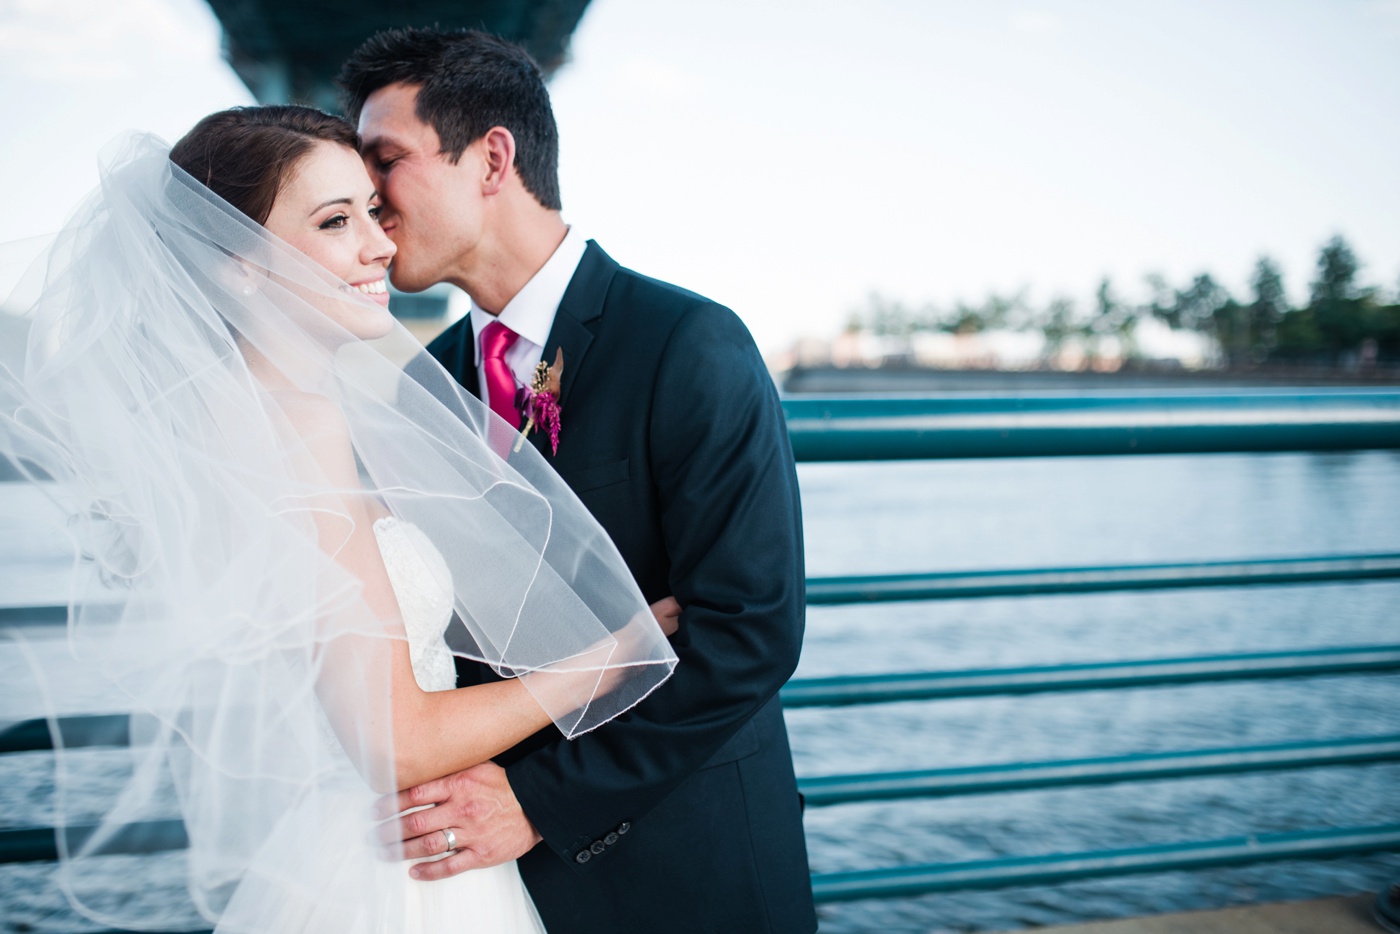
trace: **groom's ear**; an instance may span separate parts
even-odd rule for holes
[[[481,147],[484,171],[482,179],[482,190],[484,195],[495,195],[504,189],[507,180],[514,169],[516,147],[514,138],[510,131],[503,127],[497,126],[488,130],[478,142]]]

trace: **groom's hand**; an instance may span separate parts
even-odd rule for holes
[[[402,816],[379,826],[379,838],[390,858],[397,854],[393,844],[402,841],[402,858],[411,859],[440,855],[447,851],[447,829],[452,830],[456,840],[456,852],[446,858],[414,865],[409,874],[419,880],[439,880],[470,870],[504,863],[522,856],[542,839],[521,808],[509,784],[505,770],[490,761],[380,799],[377,816],[382,819],[398,813]],[[402,815],[412,807],[425,809]]]
[[[650,605],[650,609],[663,632],[668,637],[675,635],[679,627],[679,619],[682,612],[682,608],[674,596],[668,596]]]

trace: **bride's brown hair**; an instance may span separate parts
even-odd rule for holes
[[[235,107],[204,117],[173,146],[169,157],[172,162],[257,223],[265,224],[279,192],[297,165],[318,141],[337,143],[358,151],[360,139],[351,123],[313,108],[291,105]]]

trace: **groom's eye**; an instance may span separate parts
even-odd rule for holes
[[[336,229],[344,227],[348,222],[348,217],[343,214],[339,214],[328,219],[319,225],[319,229],[325,230],[328,229]]]

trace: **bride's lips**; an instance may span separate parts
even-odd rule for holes
[[[348,283],[346,288],[354,291],[385,307],[389,305],[389,297],[386,277],[382,276],[377,278]]]

